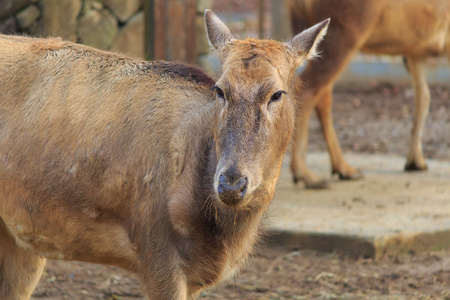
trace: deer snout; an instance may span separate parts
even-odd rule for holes
[[[225,172],[219,176],[218,186],[217,190],[220,200],[227,205],[232,206],[239,204],[243,199],[246,193],[248,184],[248,178],[239,174],[231,172]]]

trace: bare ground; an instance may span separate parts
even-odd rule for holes
[[[205,292],[202,297],[206,299],[450,299],[450,249],[438,252],[414,253],[397,257],[385,257],[379,261],[368,259],[352,259],[331,254],[270,247],[261,247],[250,260],[246,269],[235,279],[216,289]],[[374,84],[369,88],[340,88],[335,92],[334,121],[343,150],[372,153],[383,153],[403,155],[407,152],[413,109],[413,91],[408,87]],[[142,292],[136,279],[129,274],[116,268],[73,262],[49,261],[46,269],[32,299],[143,299]],[[450,113],[449,88],[435,85],[432,89],[432,103],[424,134],[424,152],[426,157],[444,160],[450,160]],[[317,120],[312,120],[311,125],[310,150],[326,150]]]
[[[399,257],[386,257],[377,262],[371,259],[363,259],[355,260],[335,255],[310,251],[300,251],[266,247],[261,249],[249,262],[248,267],[235,279],[215,289],[203,293],[200,298],[209,299],[450,299],[450,251],[445,251],[406,255]],[[42,277],[40,285],[35,292],[34,299],[143,299],[139,284],[136,280],[120,269],[88,264],[50,261],[46,272]]]

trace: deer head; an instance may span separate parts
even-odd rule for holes
[[[251,204],[254,194],[265,195],[268,203],[273,195],[284,155],[293,133],[296,105],[294,96],[298,85],[295,70],[305,61],[315,56],[317,45],[326,32],[329,20],[324,21],[302,32],[286,43],[269,40],[248,39],[242,40],[234,39],[226,25],[210,10],[205,11],[205,20],[208,37],[211,45],[217,52],[222,65],[222,74],[213,88],[216,92],[216,112],[215,123],[213,128],[217,165],[214,181],[214,189],[218,199],[226,205],[238,208]]]

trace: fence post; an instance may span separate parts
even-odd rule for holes
[[[153,60],[155,55],[154,54],[154,12],[154,0],[147,0],[145,1],[144,2],[144,17],[145,21],[144,22],[145,26],[144,33],[145,35],[144,40],[144,44],[145,50],[144,48],[145,58],[148,60]]]
[[[183,61],[193,63],[197,63],[196,34],[196,8],[197,0],[145,0],[145,46],[146,58],[149,60],[172,60]]]

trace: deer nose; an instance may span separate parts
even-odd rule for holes
[[[218,192],[220,200],[224,203],[231,206],[236,205],[244,198],[247,189],[248,183],[248,177],[242,176],[235,174],[226,173],[219,176],[218,188]]]

